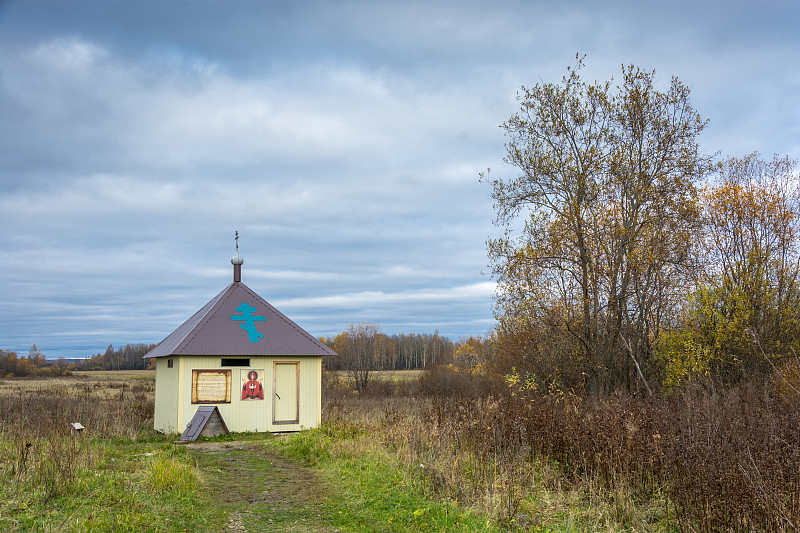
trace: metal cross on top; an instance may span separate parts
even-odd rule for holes
[[[238,238],[239,240],[238,229],[235,233],[235,240],[236,250],[236,254],[238,254]]]

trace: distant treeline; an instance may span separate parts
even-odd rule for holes
[[[41,350],[34,344],[29,351],[26,358],[25,356],[19,357],[16,352],[10,351],[0,350],[0,377],[7,377],[37,375],[45,371],[49,373],[52,371],[47,368],[48,364]],[[61,368],[56,368],[54,373],[60,373]]]
[[[388,335],[381,333],[378,329],[370,335],[370,345],[364,358],[369,360],[368,366],[373,370],[400,370],[421,369],[451,361],[458,346],[456,342],[439,335],[438,331],[432,334],[419,334],[413,333]],[[353,355],[349,353],[352,349],[352,333],[347,331],[331,338],[320,338],[323,342],[337,353],[339,357],[325,358],[325,367],[330,370],[346,370]]]
[[[34,344],[25,356],[21,356],[13,351],[0,350],[0,377],[13,377],[63,375],[75,370],[139,370],[148,368],[148,362],[142,357],[153,348],[155,344],[140,344],[126,344],[124,348],[115,350],[110,344],[105,352],[96,354],[86,359],[77,360],[60,358],[55,360],[47,360],[41,349]]]
[[[110,344],[104,353],[98,353],[86,359],[46,359],[42,351],[34,344],[26,355],[20,355],[16,352],[0,350],[0,377],[18,377],[42,375],[59,375],[76,370],[139,370],[149,368],[151,361],[145,360],[144,356],[157,345],[155,344],[135,343],[116,349]],[[381,348],[378,353],[369,355],[375,370],[398,370],[423,369],[434,365],[451,362],[456,350],[461,344],[439,335],[438,331],[431,334],[408,333],[389,335],[378,333],[376,339]],[[337,352],[339,357],[326,358],[326,368],[333,370],[345,369],[346,349],[343,342],[347,336],[346,332],[331,338],[322,337],[320,340]]]
[[[142,358],[157,345],[138,343],[136,344],[126,344],[124,348],[115,350],[113,346],[109,345],[104,353],[99,353],[79,363],[78,362],[77,370],[142,370],[148,368],[149,361]]]

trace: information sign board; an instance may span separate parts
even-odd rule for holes
[[[213,403],[231,403],[231,369],[223,370],[192,370],[192,404]]]

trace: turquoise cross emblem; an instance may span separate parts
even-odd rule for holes
[[[250,307],[249,303],[242,303],[234,309],[241,313],[241,315],[231,315],[231,320],[236,321],[242,321],[245,323],[239,325],[242,329],[246,331],[249,337],[250,342],[259,342],[259,338],[264,338],[264,335],[256,330],[255,325],[255,321],[265,321],[267,317],[255,315],[256,309],[255,307]]]

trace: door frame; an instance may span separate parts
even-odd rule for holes
[[[300,361],[273,361],[272,398],[272,422],[274,425],[289,424],[299,424],[300,398]],[[295,418],[290,420],[276,420],[276,414],[277,378],[277,366],[282,364],[295,365],[295,412],[294,410]]]

